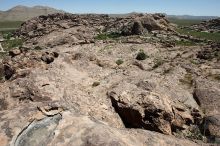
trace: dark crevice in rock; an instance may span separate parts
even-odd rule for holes
[[[205,117],[203,122],[200,127],[200,131],[201,130],[203,135],[207,138],[207,142],[210,143],[215,143],[220,144],[220,137],[218,136],[216,131],[218,131],[218,128],[216,127],[220,127],[220,125],[217,123],[219,122],[216,118],[211,116],[206,116],[208,117]]]
[[[150,101],[150,97],[145,96],[145,102],[143,98],[142,100],[144,101],[138,100],[132,103],[132,99],[128,98],[124,98],[119,94],[114,93],[116,92],[109,92],[108,95],[111,99],[112,105],[117,113],[118,113],[126,128],[137,128],[144,129],[161,133],[166,134],[172,135],[176,133],[181,132],[187,131],[190,132],[190,127],[194,126],[199,127],[201,125],[202,121],[202,116],[199,111],[195,109],[191,111],[190,111],[185,107],[177,104],[176,106],[171,106],[172,110],[170,111],[168,110],[169,106],[165,107],[164,105],[158,106],[153,103],[157,101]],[[198,132],[198,127],[197,129]]]
[[[51,84],[43,84],[42,87],[49,86]]]
[[[205,118],[204,116],[203,122],[200,126],[200,130],[203,132],[204,136],[206,136],[210,143],[211,142],[215,142],[215,138],[218,138],[209,130],[213,128],[209,128],[209,127],[213,127],[214,128],[213,124],[214,125],[217,127],[218,127],[220,126],[219,123],[218,119],[213,116],[206,116]]]
[[[120,116],[123,121],[124,124],[126,128],[144,128],[144,124],[141,120],[142,118],[139,112],[133,109],[124,108],[122,109],[123,108],[118,108],[117,112]]]
[[[126,128],[137,128],[149,130],[158,132],[163,133],[158,127],[157,123],[159,123],[159,121],[158,121],[162,114],[164,121],[162,122],[169,123],[170,120],[171,122],[171,119],[168,114],[164,113],[162,110],[158,109],[153,110],[151,109],[147,109],[143,112],[145,113],[144,118],[141,114],[140,111],[134,109],[136,108],[132,107],[130,108],[124,107],[123,108],[123,103],[120,103],[110,96],[112,102],[112,106],[114,107],[116,112],[118,113]],[[120,106],[118,105],[121,104]],[[166,121],[167,119],[168,121]]]
[[[5,79],[8,80],[13,76],[14,73],[15,75],[15,70],[8,65],[4,65],[4,69]]]
[[[154,131],[162,133],[162,131],[157,127],[158,126],[153,123],[157,122],[155,120],[155,118],[159,118],[160,116],[159,114],[163,111],[159,109],[157,110],[153,110],[155,111],[149,110],[145,110],[145,115],[143,119],[145,121],[145,125],[144,128],[151,131]]]
[[[193,94],[193,97],[198,105],[201,106],[201,103],[197,95],[196,90],[197,90],[196,88]]]
[[[144,125],[143,124],[141,120],[142,118],[139,112],[135,110],[126,108],[122,108],[124,109],[118,107],[117,104],[118,104],[116,100],[113,98],[111,98],[112,106],[116,109],[114,110],[118,113],[122,120],[126,128],[144,128],[140,125]]]

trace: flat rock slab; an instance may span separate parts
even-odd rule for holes
[[[34,121],[20,133],[15,142],[14,146],[38,146],[42,145],[42,146],[47,144],[49,140],[53,137],[54,131],[56,128],[58,124],[61,119],[61,115],[59,114],[52,117],[47,117],[39,121]]]

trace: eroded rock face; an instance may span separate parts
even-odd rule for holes
[[[65,125],[68,127],[72,127],[73,126],[68,126],[66,125],[69,120],[74,121],[76,121],[71,124],[73,125],[77,123],[81,123],[79,125],[71,130],[71,129],[62,132],[58,135],[55,136],[59,137],[60,134],[64,132],[65,135],[71,135],[71,137],[66,141],[70,144],[72,143],[71,139],[79,139],[76,141],[76,145],[80,145],[84,146],[95,145],[99,146],[104,145],[110,146],[113,145],[124,145],[128,146],[137,145],[161,145],[159,144],[168,145],[175,145],[176,142],[173,141],[167,137],[169,139],[159,139],[162,135],[154,133],[150,133],[145,131],[139,130],[138,131],[132,130],[120,130],[113,128],[113,129],[103,124],[93,120],[87,117],[75,117],[71,116],[71,117],[66,113],[62,115],[64,116],[63,120],[60,123],[60,125]],[[71,134],[71,131],[79,131],[80,135],[75,135]],[[53,139],[56,140],[51,142],[51,145],[58,143],[59,143],[58,139]],[[183,142],[183,144],[181,141],[180,145],[182,144],[184,145],[188,143],[190,145],[194,143]],[[153,139],[148,139],[151,137]],[[127,138],[122,138],[122,137],[126,137]],[[59,142],[62,143],[62,141]],[[58,129],[60,128],[59,126]],[[78,138],[75,137],[80,137]]]
[[[9,145],[9,140],[11,146],[20,146],[31,145],[35,146],[43,145],[48,146],[59,145],[61,144],[65,146],[71,145],[82,146],[88,146],[93,145],[100,146],[104,145],[109,146],[115,145],[119,146],[148,145],[178,145],[197,145],[197,144],[186,140],[176,139],[172,137],[163,135],[156,133],[148,131],[140,130],[135,130],[117,129],[109,126],[88,116],[84,116],[66,111],[48,117],[44,115],[40,117],[38,112],[36,115],[37,110],[26,107],[22,110],[28,110],[23,115],[31,115],[35,116],[32,122],[28,125],[25,121],[27,117],[22,117],[19,121],[16,119],[18,115],[12,117],[7,116],[13,113],[0,112],[2,117],[7,124],[0,125],[3,131],[0,132],[1,146],[5,146]],[[14,127],[19,125],[19,129]]]
[[[220,92],[219,87],[220,87],[218,83],[214,83],[206,80],[197,80],[196,85],[194,92],[194,96],[198,103],[205,112],[206,116],[204,120],[204,126],[203,128],[206,132],[206,134],[217,138],[220,138],[220,105]]]
[[[180,104],[172,102],[168,97],[155,93],[140,89],[131,84],[125,83],[120,84],[111,91],[108,92],[108,95],[111,100],[114,107],[116,111],[122,119],[126,127],[131,128],[141,128],[153,131],[161,132],[162,133],[171,135],[173,131],[176,131],[176,129],[184,129],[187,127],[183,125],[188,125],[193,124],[194,120],[189,111],[186,112],[187,108],[181,107]]]

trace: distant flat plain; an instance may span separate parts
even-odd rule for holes
[[[15,30],[19,28],[23,22],[21,21],[3,21],[1,22],[0,20],[0,30],[1,32],[6,31],[11,31]]]

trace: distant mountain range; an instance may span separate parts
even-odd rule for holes
[[[184,20],[182,19],[191,20],[207,20],[219,18],[218,16],[199,16],[185,15],[166,15],[165,13],[166,17],[173,19],[180,19]],[[119,14],[110,14],[111,17],[124,17],[134,14],[138,14],[135,12],[131,12],[133,13]]]
[[[50,7],[42,6],[26,7],[28,6],[17,6],[5,11],[0,11],[0,21],[25,21],[34,17],[42,15],[46,15],[54,13],[62,13],[66,12],[62,10],[58,10]],[[208,20],[217,18],[219,17],[213,16],[200,16],[182,15],[167,15],[168,18],[179,19],[183,19],[200,20]],[[126,16],[136,13],[134,12],[130,13],[124,14],[110,14],[110,16],[115,17],[119,17]]]
[[[54,13],[62,13],[65,11],[55,9],[53,8],[42,6],[26,7],[28,6],[17,6],[5,11],[0,11],[0,21],[25,21],[34,17],[42,15],[46,15]]]

